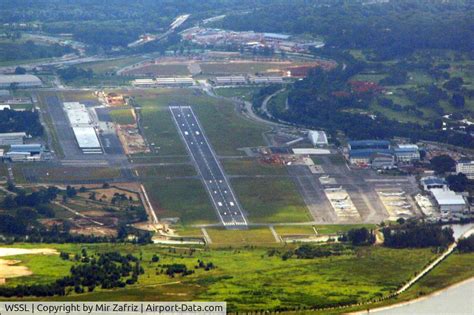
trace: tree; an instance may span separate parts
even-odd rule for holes
[[[452,171],[454,170],[456,162],[449,156],[447,155],[441,155],[435,157],[430,160],[430,163],[432,168],[436,173],[441,174]]]
[[[26,74],[26,69],[22,67],[19,66],[15,68],[15,72],[13,73],[21,75]]]
[[[370,232],[367,228],[363,227],[364,228],[356,229],[352,229],[348,231],[347,236],[348,241],[350,241],[353,245],[357,246],[364,245],[370,245],[375,243],[375,236],[371,230]]]
[[[464,83],[463,78],[459,77],[453,77],[445,83],[444,83],[443,87],[448,90],[455,91],[460,90],[462,86]]]
[[[454,107],[459,108],[464,108],[465,104],[465,100],[464,96],[460,94],[454,93],[451,100],[451,103]]]
[[[450,175],[446,177],[446,182],[447,180],[450,189],[457,192],[464,192],[469,184],[469,180],[465,174],[461,173],[460,173],[456,175]]]
[[[474,235],[470,235],[469,237],[460,239],[458,242],[458,247],[457,245],[458,250],[462,253],[474,252]]]

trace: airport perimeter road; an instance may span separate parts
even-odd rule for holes
[[[169,106],[174,121],[186,146],[203,181],[218,215],[223,225],[228,228],[242,228],[247,226],[247,221],[240,205],[219,162],[208,141],[191,107],[187,106]]]

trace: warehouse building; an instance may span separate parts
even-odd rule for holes
[[[474,179],[474,161],[470,160],[461,160],[457,162],[456,167],[456,173],[460,173],[464,174],[470,179]]]
[[[320,131],[310,130],[308,133],[308,138],[314,146],[323,146],[328,145],[328,141],[326,133],[324,131]]]
[[[444,179],[436,177],[437,176],[430,176],[426,177],[422,177],[420,181],[422,186],[425,191],[428,191],[432,189],[447,189],[447,183]]]
[[[255,84],[282,84],[284,83],[283,78],[284,77],[278,76],[250,76],[249,79],[250,83]]]
[[[416,145],[412,144],[409,144],[405,145],[400,145],[396,148],[394,148],[394,152],[398,163],[410,163],[421,160],[420,159],[420,154],[419,147]]]
[[[137,79],[132,81],[132,85],[136,87],[156,87],[156,82],[152,79]]]
[[[370,164],[373,169],[391,169],[395,167],[395,159],[393,154],[391,153],[374,153],[370,158]]]
[[[78,145],[81,150],[84,154],[103,154],[102,148],[95,129],[93,126],[93,122],[85,105],[77,102],[64,102],[64,108],[76,139]]]
[[[219,76],[221,77],[216,77],[212,80],[215,85],[240,85],[247,84],[247,81],[245,77],[243,76]]]
[[[40,144],[20,144],[16,145],[11,145],[10,150],[5,154],[5,158],[9,159],[12,161],[29,161],[40,160],[43,152],[43,146]]]
[[[355,141],[349,141],[348,146],[349,150],[362,150],[366,149],[379,150],[389,150],[390,148],[390,142],[385,140],[357,140]]]
[[[0,144],[1,146],[10,145],[19,145],[24,143],[24,138],[26,137],[26,133],[24,132],[13,132],[11,133],[0,133]]]
[[[154,83],[158,86],[190,86],[194,85],[194,81],[192,78],[186,77],[165,77],[161,78],[156,78]]]
[[[84,154],[102,154],[102,149],[95,130],[93,127],[73,127],[73,131],[79,147]]]
[[[89,126],[93,123],[88,112],[87,108],[82,104],[78,102],[64,102],[64,107],[67,115],[70,122],[71,126]]]
[[[439,209],[443,215],[458,214],[468,211],[468,207],[465,200],[463,196],[457,194],[453,191],[446,189],[434,188],[436,189],[431,189],[431,193],[433,196]]]
[[[132,85],[139,87],[147,87],[170,86],[190,86],[194,85],[194,81],[192,78],[186,77],[159,77],[161,78],[149,79],[137,79],[133,81],[132,80]]]
[[[22,75],[0,75],[0,88],[9,88],[13,85],[15,85],[20,88],[40,87],[42,86],[42,82],[37,76],[26,74]]]

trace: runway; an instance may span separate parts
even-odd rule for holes
[[[241,207],[220,164],[191,107],[187,106],[169,106],[173,119],[201,177],[215,209],[223,225],[227,228],[245,228],[247,225],[247,220]]]

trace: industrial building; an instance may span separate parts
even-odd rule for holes
[[[194,81],[192,78],[186,77],[161,77],[163,78],[147,79],[137,79],[133,81],[132,80],[132,85],[139,87],[146,87],[169,86],[190,86],[194,85]]]
[[[0,144],[1,146],[10,145],[19,145],[24,143],[24,138],[26,137],[26,133],[24,132],[13,132],[11,133],[0,133]]]
[[[348,146],[348,159],[351,165],[356,165],[366,167],[371,165],[375,161],[374,168],[392,168],[394,165],[394,161],[393,152],[390,145],[390,141],[380,140],[359,140],[357,141],[349,141]]]
[[[420,181],[422,186],[425,191],[429,191],[433,189],[447,189],[447,183],[444,179],[436,177],[437,176],[430,176],[426,177],[422,177]]]
[[[152,79],[137,79],[132,81],[132,85],[136,87],[156,87],[156,82]]]
[[[377,169],[390,169],[394,168],[395,164],[395,159],[393,154],[389,153],[380,153],[380,152],[372,155],[370,160],[370,164],[372,168]]]
[[[73,127],[73,131],[78,144],[84,154],[102,154],[102,149],[95,130],[93,127]]]
[[[474,161],[472,160],[461,160],[456,163],[456,173],[460,173],[465,174],[470,180],[474,179]]]
[[[157,86],[189,86],[194,85],[194,81],[192,78],[186,77],[164,77],[162,78],[157,78],[156,77],[155,82]]]
[[[366,149],[379,150],[389,150],[390,148],[390,142],[385,140],[357,140],[355,141],[349,141],[348,146],[349,150],[353,151],[354,150],[362,150]]]
[[[308,133],[308,138],[314,146],[323,146],[328,145],[328,141],[326,133],[324,131],[320,131],[310,130]]]
[[[467,211],[468,207],[465,200],[463,196],[455,193],[455,192],[448,189],[435,188],[431,189],[431,193],[435,200],[438,207],[442,214],[446,215],[449,214],[459,214]]]
[[[64,102],[64,108],[79,147],[84,154],[101,154],[103,151],[95,129],[93,126],[93,122],[86,107],[82,104],[77,102]]]
[[[64,107],[70,123],[72,127],[77,126],[89,126],[93,123],[88,112],[87,108],[82,104],[78,102],[64,102]]]
[[[13,84],[20,88],[40,87],[42,86],[42,82],[37,76],[26,74],[22,75],[0,75],[0,88],[10,88]]]
[[[394,153],[398,163],[411,163],[415,161],[419,161],[420,159],[420,153],[419,148],[417,145],[411,144],[408,144],[404,145],[399,145],[398,147],[394,148]]]
[[[278,76],[250,76],[249,79],[250,83],[255,84],[282,84],[284,83],[283,78],[284,77]]]
[[[16,145],[11,145],[10,150],[5,154],[5,158],[9,159],[12,161],[30,161],[37,160],[41,159],[41,156],[44,150],[42,144],[18,144]]]
[[[245,77],[243,76],[222,76],[220,77],[216,77],[212,80],[215,85],[238,85],[247,84],[247,81]]]

